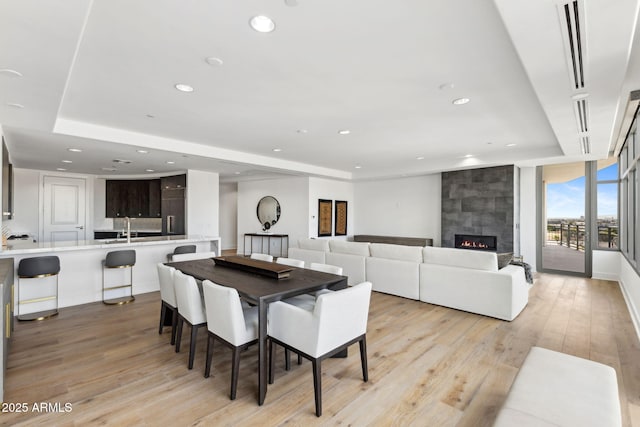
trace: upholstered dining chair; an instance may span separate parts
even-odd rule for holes
[[[259,253],[252,253],[250,256],[251,259],[260,260],[269,262],[273,262],[273,256],[271,255]]]
[[[311,262],[309,268],[312,270],[338,275],[342,275],[343,271],[342,267],[327,264]]]
[[[190,350],[189,355],[188,368],[192,370],[194,361],[198,329],[207,325],[203,300],[194,277],[184,274],[177,269],[174,273],[174,287],[176,295],[178,314],[175,349],[176,353],[180,351],[181,340],[183,325],[186,322],[191,328]]]
[[[202,259],[212,258],[217,256],[217,252],[198,252],[194,253],[175,254],[172,258],[172,262],[184,261]]]
[[[177,246],[172,253],[168,254],[167,257],[168,261],[170,262],[174,261],[173,256],[177,254],[181,254],[194,253],[196,252],[196,245],[184,245],[180,246]]]
[[[230,399],[235,400],[237,387],[240,357],[240,352],[258,341],[258,307],[244,308],[242,307],[239,295],[236,289],[222,286],[207,280],[203,280],[203,288],[208,334],[205,371],[204,375],[207,379],[210,375],[214,341],[217,340],[226,346],[232,349],[232,364],[230,394]]]
[[[305,264],[303,260],[301,260],[290,258],[283,257],[279,257],[276,259],[276,263],[289,266],[300,268],[304,268]]]
[[[171,340],[171,345],[175,345],[176,330],[178,315],[177,303],[173,280],[174,268],[167,266],[162,263],[158,263],[157,266],[161,299],[161,306],[159,328],[159,334],[162,334],[166,316],[170,312],[172,321]]]
[[[268,329],[269,343],[269,384],[274,382],[274,343],[301,355],[312,362],[313,372],[316,416],[322,416],[321,369],[321,362],[354,344],[359,342],[363,379],[368,382],[368,373],[366,349],[366,334],[370,297],[372,285],[370,282],[363,282],[352,287],[318,296],[314,307],[311,311],[280,301],[270,304]]]

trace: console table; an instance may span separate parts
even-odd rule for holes
[[[289,242],[289,236],[285,234],[257,233],[244,233],[244,244],[243,255],[249,255],[255,252],[267,254],[279,257],[287,257]],[[249,241],[247,244],[247,237]]]

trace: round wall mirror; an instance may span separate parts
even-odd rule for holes
[[[258,202],[257,209],[257,216],[262,226],[263,231],[268,231],[272,226],[276,224],[279,219],[280,215],[280,205],[278,201],[274,197],[270,196],[265,196]]]

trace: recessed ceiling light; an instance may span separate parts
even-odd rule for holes
[[[132,161],[124,159],[115,159],[111,162],[118,164],[128,164],[132,163]]]
[[[73,162],[70,160],[63,160],[60,162],[70,164]]]
[[[149,152],[146,150],[138,149],[140,150],[135,150],[139,153],[142,154],[146,154]]]
[[[234,173],[234,174],[239,175],[242,173],[238,171],[237,171],[235,172]]]
[[[454,83],[448,82],[438,85],[440,86],[437,87],[441,90],[453,89],[455,87]]]
[[[195,89],[191,86],[186,84],[176,84],[175,87],[178,90],[182,92],[193,92],[194,90]]]
[[[71,152],[75,152],[77,153],[82,152],[82,150],[77,148],[68,148],[67,150]]]
[[[57,171],[65,171],[68,169],[62,168],[56,168]]]
[[[307,134],[308,132],[308,130],[306,129],[299,129],[298,128],[297,133],[303,134]]]
[[[155,170],[153,169],[147,169],[144,171],[149,172],[155,172]]]
[[[340,130],[337,132],[341,135],[347,135],[351,133],[351,131],[347,129],[343,129],[345,130]]]
[[[9,77],[22,77],[22,73],[12,69],[0,69],[0,75],[6,76]]]
[[[471,101],[470,100],[469,98],[459,98],[454,100],[451,102],[455,105],[462,105],[466,104]]]
[[[255,16],[251,18],[250,22],[250,26],[256,31],[263,33],[267,33],[272,32],[275,28],[275,24],[273,20],[267,16],[259,15],[260,16]]]
[[[166,164],[171,164],[171,165],[176,163],[174,162],[176,161],[166,161]]]
[[[418,156],[420,157],[416,157],[416,160],[424,160],[425,157],[423,156]]]
[[[7,103],[6,105],[13,108],[19,109],[23,109],[24,107],[24,105],[17,103]]]
[[[466,158],[470,158],[473,157],[473,154],[467,154],[462,157]]]
[[[275,148],[274,147],[273,152],[280,152],[283,150],[280,148]]]
[[[505,147],[513,147],[517,145],[516,143],[510,143],[505,145],[507,146]]]
[[[355,169],[360,169],[363,167],[359,165],[357,165],[356,164]]]
[[[217,67],[223,65],[223,61],[219,58],[215,57],[207,57],[205,60],[207,63],[208,64],[214,67]]]
[[[144,115],[148,118],[155,118],[155,115],[149,114]]]

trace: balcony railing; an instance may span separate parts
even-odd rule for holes
[[[581,223],[553,223],[547,225],[547,244],[555,244],[560,245],[580,251],[584,251],[585,245],[585,225]],[[598,225],[598,248],[618,249],[618,225]]]

